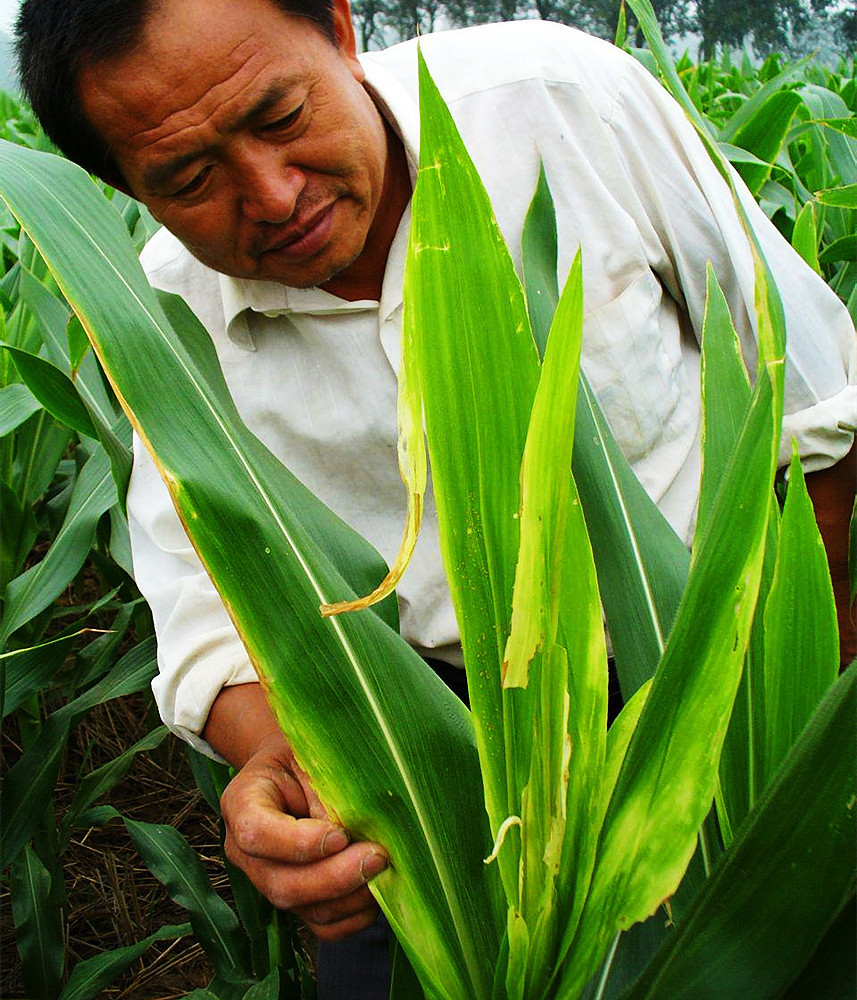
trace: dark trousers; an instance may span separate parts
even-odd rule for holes
[[[390,992],[390,958],[388,938],[389,932],[386,920],[382,914],[373,926],[343,941],[333,943],[319,942],[318,951],[318,1000],[388,1000]]]

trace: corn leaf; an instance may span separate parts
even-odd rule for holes
[[[606,683],[606,653],[594,563],[576,487],[570,472],[583,320],[582,268],[579,253],[573,264],[551,326],[523,454],[521,477],[521,536],[503,681],[505,697],[516,698],[515,687],[531,687],[534,706],[522,732],[533,734],[529,774],[521,792],[521,895],[516,916],[526,928],[526,960],[511,947],[509,980],[521,983],[522,996],[537,996],[546,989],[562,956],[558,944],[579,918],[593,864],[600,804],[594,775],[600,774],[605,755]],[[516,965],[527,970],[522,978]]]
[[[850,117],[836,119],[830,118],[818,120],[818,123],[823,125],[828,128],[857,140],[857,118],[852,116]]]
[[[626,700],[652,675],[664,649],[687,576],[690,554],[637,479],[617,443],[583,372],[578,394],[572,467],[596,561],[598,580],[622,692]],[[556,276],[556,229],[554,204],[543,173],[526,219],[523,235],[523,260],[528,309],[534,325],[534,336],[543,353],[552,316],[559,298]]]
[[[19,628],[47,608],[72,580],[83,564],[89,552],[99,518],[117,499],[116,490],[106,455],[99,449],[87,460],[76,481],[67,513],[62,525],[44,559],[10,582],[6,592],[6,600],[0,633],[0,647]]]
[[[782,411],[782,366],[784,334],[781,306],[769,283],[764,262],[758,254],[756,266],[757,307],[760,335],[760,366],[750,409],[707,528],[701,532],[686,590],[659,670],[626,754],[607,813],[593,882],[569,968],[561,984],[571,992],[581,987],[617,930],[649,915],[677,885],[693,851],[696,832],[707,811],[714,789],[714,773],[738,683],[761,577]],[[631,0],[633,10],[647,5]]]
[[[149,639],[123,656],[102,680],[49,716],[35,741],[6,775],[3,782],[3,799],[7,804],[0,814],[0,864],[4,868],[17,858],[30,836],[47,802],[51,799],[70,728],[91,708],[106,701],[142,690],[149,685],[156,671],[154,642]]]
[[[186,923],[179,925],[165,925],[149,936],[133,944],[103,953],[78,963],[72,971],[60,995],[59,1000],[95,1000],[128,968],[156,942],[163,940],[171,940],[191,934],[191,925]]]
[[[23,383],[14,383],[3,387],[0,391],[0,437],[9,434],[26,421],[31,415],[39,410],[41,405],[28,388]]]
[[[504,717],[501,678],[518,545],[519,473],[527,427],[538,378],[538,354],[530,332],[524,296],[483,187],[420,57],[421,144],[419,177],[412,204],[412,225],[405,277],[405,351],[417,359],[441,536],[441,548],[460,629],[492,835],[496,836],[509,815],[516,812],[515,779],[506,773],[506,744],[515,728]],[[503,850],[497,858],[508,894],[514,898],[517,879],[514,851]],[[518,758],[522,776],[529,772],[526,746]],[[449,226],[450,204],[456,206],[456,225]]]
[[[855,871],[853,847],[857,831],[855,801],[857,793],[853,763],[857,747],[853,722],[857,704],[857,671],[853,666],[828,693],[749,819],[701,892],[689,918],[654,959],[649,969],[621,1000],[778,1000],[806,964],[830,924],[853,894]],[[853,962],[853,937],[840,942],[836,969]],[[823,976],[829,987],[838,985]]]
[[[97,439],[97,433],[87,410],[83,404],[69,377],[53,364],[33,354],[7,345],[2,345],[13,358],[23,381],[45,409],[58,420],[82,434]]]
[[[21,958],[24,986],[30,996],[49,999],[58,996],[65,957],[61,911],[52,893],[52,876],[31,846],[27,846],[25,852],[12,866],[10,873],[11,905],[18,949]]]
[[[851,234],[837,239],[823,249],[819,254],[819,261],[822,263],[831,263],[841,261],[853,261],[857,255],[857,235]]]
[[[158,726],[112,760],[84,776],[78,783],[74,797],[68,809],[64,814],[59,828],[60,850],[64,850],[68,845],[71,829],[83,813],[98,799],[104,795],[124,778],[138,753],[149,751],[160,745],[169,733],[167,726]]]
[[[801,60],[797,60],[788,64],[783,70],[769,79],[748,98],[742,102],[734,113],[719,127],[718,138],[724,142],[731,142],[734,136],[746,123],[757,115],[760,108],[770,97],[799,75],[812,61],[812,57],[808,56]]]
[[[491,843],[480,804],[480,781],[469,714],[417,655],[371,610],[325,620],[318,613],[319,604],[367,592],[384,574],[383,564],[367,545],[291,477],[239,420],[205,331],[184,330],[184,341],[176,336],[143,277],[121,220],[99,197],[85,174],[59,159],[0,145],[0,191],[48,261],[66,298],[78,314],[126,411],[160,466],[179,513],[240,632],[279,719],[327,808],[357,836],[381,841],[390,853],[392,865],[371,884],[419,974],[438,991],[463,996],[487,992],[484,969],[498,949],[498,921],[485,918],[496,909],[496,878],[481,865]]]
[[[138,852],[149,869],[163,884],[172,898],[187,910],[194,933],[220,976],[233,980],[250,974],[248,945],[234,912],[213,890],[200,858],[176,829],[166,825],[140,822],[121,816]]]
[[[543,359],[551,324],[559,299],[557,275],[557,234],[554,204],[543,166],[540,169],[538,184],[526,216],[522,236],[522,253],[525,295],[532,332],[540,355]]]
[[[788,132],[796,110],[802,103],[801,95],[789,90],[779,90],[766,99],[750,118],[746,120],[730,139],[732,143],[748,150],[765,162],[764,168],[739,163],[737,167],[752,193],[756,194],[770,174],[772,164],[776,161]]]
[[[857,184],[850,184],[821,190],[815,193],[815,198],[820,204],[837,207],[857,209]]]
[[[710,265],[707,270],[707,293],[702,342],[703,463],[697,521],[697,538],[703,534],[712,514],[716,498],[751,403],[750,382],[725,298]],[[720,781],[717,793],[718,820],[724,841],[728,844],[732,836],[732,829],[749,811],[755,800],[760,757],[764,747],[763,648],[751,640],[720,763]]]
[[[62,666],[68,653],[71,649],[78,632],[71,635],[65,635],[30,648],[10,651],[0,655],[5,670],[4,680],[2,718],[17,709],[36,693],[45,687]]]
[[[807,202],[798,214],[792,234],[792,245],[803,258],[817,273],[821,273],[818,257],[818,237],[814,202]]]
[[[795,448],[791,464],[788,491],[784,508],[774,578],[764,612],[765,636],[765,704],[767,739],[764,762],[767,778],[772,777],[826,692],[837,678],[839,666],[839,646],[835,604],[825,551],[805,484],[801,464]]]
[[[805,1000],[809,996],[815,1000],[849,1000],[857,994],[857,967],[853,959],[853,943],[857,938],[857,899],[852,896],[824,936],[804,970],[780,1000]]]

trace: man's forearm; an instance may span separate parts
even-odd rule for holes
[[[855,635],[855,623],[850,604],[848,561],[848,536],[851,513],[853,508],[857,483],[857,445],[853,445],[848,455],[832,467],[807,475],[806,482],[827,554],[835,596],[840,636],[840,657],[843,668],[857,656],[857,639]]]
[[[203,737],[216,752],[234,766],[240,769],[261,746],[269,741],[274,742],[278,736],[286,742],[266,700],[261,684],[251,683],[222,688],[214,702],[202,733]]]

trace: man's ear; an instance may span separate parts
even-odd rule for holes
[[[357,57],[356,39],[349,0],[333,0],[333,25],[336,44],[342,56],[349,65],[358,80],[362,82],[365,75],[364,71]]]

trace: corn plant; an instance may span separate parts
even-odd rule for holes
[[[809,264],[822,275],[848,306],[853,318],[857,319],[857,166],[854,119],[857,108],[857,82],[852,61],[850,67],[844,60],[837,70],[827,70],[806,59],[783,64],[782,56],[771,54],[761,67],[754,67],[747,58],[737,67],[726,53],[720,61],[694,65],[685,57],[676,64],[677,75],[710,135],[717,140],[720,149],[740,173],[766,213]]]
[[[81,172],[57,159],[3,145],[0,192],[44,257],[88,335],[132,423],[157,460],[182,519],[233,619],[285,731],[326,806],[354,835],[382,842],[392,866],[372,883],[420,985],[398,961],[392,995],[434,998],[597,998],[758,997],[832,996],[846,974],[854,875],[854,668],[837,681],[831,593],[797,462],[781,524],[773,492],[782,396],[783,331],[776,292],[757,251],[761,363],[751,386],[717,285],[711,278],[703,347],[706,439],[700,525],[689,560],[624,463],[578,366],[582,313],[579,259],[559,297],[551,248],[549,193],[540,186],[526,231],[524,288],[517,278],[478,178],[425,67],[421,67],[421,161],[407,269],[401,428],[402,471],[414,498],[425,485],[424,418],[448,581],[460,622],[472,708],[469,714],[399,638],[391,601],[334,616],[318,610],[372,592],[387,570],[373,551],[300,485],[244,427],[231,402],[209,340],[183,303],[149,290],[121,222]],[[600,608],[603,601],[628,702],[606,732],[606,662]],[[732,712],[748,650],[764,662],[763,712]],[[766,748],[753,796],[743,793],[757,740]],[[642,4],[635,4],[663,71],[671,73]],[[792,651],[804,667],[795,684],[785,662]],[[550,325],[534,303],[558,299]],[[673,897],[671,932],[661,907]],[[731,714],[731,750],[720,762]],[[705,820],[715,797],[719,827]],[[785,612],[801,594],[799,617]],[[211,992],[228,994],[224,976]]]
[[[0,864],[9,890],[24,984],[28,997],[83,1000],[97,996],[154,943],[194,933],[207,949],[216,973],[239,994],[263,980],[283,998],[300,996],[300,971],[292,954],[292,925],[274,913],[238,871],[231,872],[233,893],[243,922],[213,891],[199,857],[175,830],[122,817],[144,861],[188,911],[190,923],[163,926],[145,938],[66,968],[64,859],[74,833],[118,816],[115,810],[95,804],[124,777],[137,754],[153,751],[167,736],[166,726],[157,726],[118,757],[84,774],[71,804],[58,815],[52,797],[72,730],[98,704],[147,690],[156,670],[155,644],[145,606],[133,583],[123,498],[130,467],[130,425],[106,385],[84,333],[34,245],[3,204],[0,220],[2,267],[0,289],[0,455],[3,542],[0,581],[3,603],[0,619],[0,698],[4,728],[13,733],[21,752],[3,777]],[[27,111],[6,95],[3,134],[26,148],[47,150],[51,147]],[[151,222],[139,205],[115,191],[105,190],[138,250],[151,231]],[[192,766],[211,805],[216,807],[228,770],[192,756]],[[57,600],[84,571],[90,580],[99,573],[98,597],[79,606]]]

